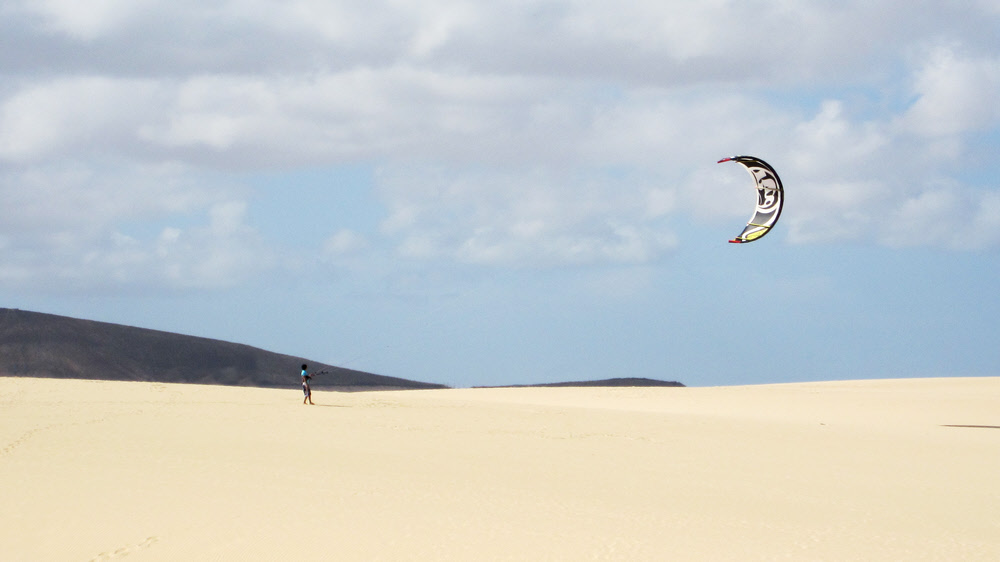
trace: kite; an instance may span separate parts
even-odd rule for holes
[[[784,200],[782,184],[776,172],[769,164],[758,158],[750,156],[736,156],[719,160],[719,163],[733,161],[742,164],[754,178],[758,194],[756,207],[753,215],[740,235],[728,242],[732,243],[747,243],[758,239],[766,235],[777,222],[781,212]]]

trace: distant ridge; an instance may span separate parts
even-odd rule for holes
[[[300,365],[307,362],[311,371],[329,371],[314,378],[312,384],[314,388],[335,387],[359,387],[371,389],[416,389],[447,388],[442,385],[414,381],[333,366],[298,357],[271,352],[245,345],[160,331],[15,309],[0,308],[0,376],[14,376],[184,383],[268,387],[298,387]]]
[[[667,381],[645,378],[613,378],[601,380],[551,383],[499,386],[493,388],[514,388],[537,387],[684,387],[685,385],[679,382],[673,381]]]

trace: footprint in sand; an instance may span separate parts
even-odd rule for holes
[[[54,427],[54,425],[34,428],[24,433],[16,439],[0,449],[0,456],[7,455],[13,452],[13,450],[27,441],[38,432]]]
[[[138,551],[148,548],[160,540],[159,537],[151,536],[137,544],[124,546],[110,552],[102,552],[88,562],[101,562],[121,558]]]
[[[80,426],[103,423],[109,419],[108,417],[102,417],[85,421],[64,423],[57,423],[33,428],[25,432],[20,436],[0,449],[0,456],[9,455],[18,447],[22,445],[38,433],[59,427],[65,427]]]

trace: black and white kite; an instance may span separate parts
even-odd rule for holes
[[[768,233],[778,220],[781,213],[784,199],[782,184],[776,172],[769,164],[758,158],[750,156],[736,156],[720,160],[719,163],[733,161],[742,164],[754,178],[758,194],[756,207],[753,215],[740,235],[728,242],[732,243],[746,243],[759,239]]]

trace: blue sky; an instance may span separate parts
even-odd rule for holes
[[[1000,199],[996,161],[1000,147],[1000,9],[992,0],[945,6],[937,2],[614,2],[318,1],[7,0],[0,10],[0,305],[229,340],[376,373],[459,386],[511,384],[633,376],[677,380],[692,386],[882,377],[999,375]],[[728,245],[751,214],[754,196],[749,175],[739,165],[715,162],[740,153],[760,156],[776,167],[786,187],[787,204],[776,230],[754,244]]]

